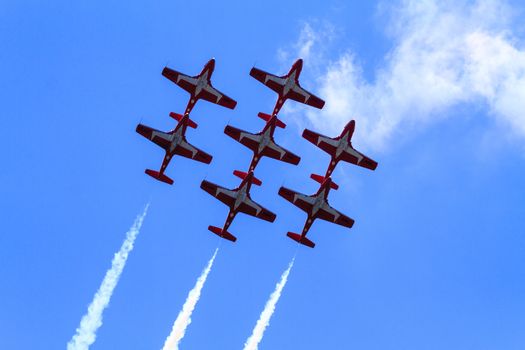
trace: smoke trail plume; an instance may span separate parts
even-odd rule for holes
[[[111,267],[107,272],[86,313],[81,319],[80,326],[76,329],[76,333],[72,338],[67,345],[67,350],[87,350],[91,344],[93,344],[96,338],[96,332],[102,324],[102,315],[109,303],[111,297],[126,263],[129,254],[133,248],[134,242],[139,232],[148,209],[149,204],[147,204],[142,214],[136,218],[132,226],[126,234],[126,238],[120,249],[114,256]]]
[[[208,275],[212,267],[213,263],[219,249],[217,248],[196,283],[193,289],[189,293],[187,298],[173,325],[172,331],[166,340],[162,350],[178,350],[180,342],[184,336],[186,329],[191,322],[191,315],[200,297],[201,291],[206,281]]]
[[[257,350],[259,344],[263,337],[265,329],[268,327],[271,317],[275,310],[276,305],[281,295],[283,289],[287,281],[289,274],[294,263],[295,257],[294,257],[287,268],[282,275],[281,278],[274,291],[270,296],[254,328],[251,336],[247,340],[244,345],[244,350]]]

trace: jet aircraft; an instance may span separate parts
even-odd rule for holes
[[[136,132],[155,143],[166,151],[164,159],[161,166],[160,171],[155,171],[147,168],[144,172],[158,180],[172,185],[174,181],[163,173],[174,155],[178,155],[208,164],[212,161],[212,156],[198,149],[187,142],[185,135],[186,130],[188,126],[192,128],[197,128],[197,124],[190,119],[188,114],[183,116],[172,112],[170,116],[178,121],[176,128],[169,132],[162,132],[141,124],[137,125]]]
[[[215,60],[211,58],[204,67],[200,74],[196,76],[189,76],[174,70],[167,67],[163,68],[162,75],[164,76],[185,90],[190,94],[190,99],[186,108],[185,114],[189,114],[198,100],[201,99],[232,109],[236,106],[237,102],[213,87],[210,80],[214,70],[215,64]]]
[[[248,171],[254,171],[260,159],[264,156],[279,160],[296,165],[300,162],[300,157],[281,147],[274,142],[273,135],[276,127],[285,128],[286,126],[282,121],[278,119],[276,115],[272,116],[264,113],[259,113],[258,116],[262,119],[266,121],[266,125],[261,132],[254,134],[236,128],[229,125],[224,128],[224,133],[231,137],[252,150],[253,154],[252,160]]]
[[[326,178],[316,174],[312,174],[311,178],[322,184],[316,194],[310,195],[306,195],[296,192],[285,187],[281,187],[278,194],[307,213],[307,218],[301,234],[291,232],[287,232],[287,236],[300,243],[311,248],[315,248],[315,243],[305,237],[313,223],[317,218],[324,220],[343,226],[350,228],[354,225],[354,220],[336,210],[330,206],[327,199],[330,189],[338,190],[338,185],[334,183],[330,177]]]
[[[303,64],[303,59],[298,59],[293,65],[290,70],[289,73],[283,76],[277,76],[254,67],[250,70],[250,75],[277,93],[279,96],[273,111],[273,115],[277,115],[282,106],[287,99],[291,99],[317,108],[322,109],[325,103],[325,101],[314,95],[301,87],[299,83],[299,78]]]
[[[229,212],[222,229],[211,225],[208,228],[210,231],[223,238],[235,242],[237,238],[229,232],[228,229],[236,215],[240,212],[253,216],[266,221],[273,222],[277,218],[275,214],[253,201],[250,196],[250,189],[252,184],[259,186],[263,183],[259,179],[255,178],[252,171],[247,173],[236,170],[232,173],[244,180],[240,184],[236,189],[230,190],[210,182],[203,180],[200,187],[207,192],[225,204],[229,207]]]
[[[326,172],[325,177],[330,177],[332,173],[339,161],[343,161],[351,163],[371,170],[375,170],[378,164],[377,162],[364,155],[353,148],[351,140],[355,129],[355,121],[351,120],[345,127],[340,135],[334,138],[327,137],[310,130],[305,129],[302,136],[309,141],[326,152],[331,156],[331,160]]]

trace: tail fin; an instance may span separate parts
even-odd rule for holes
[[[320,175],[315,174],[311,174],[311,178],[321,184],[322,184],[326,181],[330,181],[330,187],[335,190],[337,190],[339,187],[336,183],[331,180],[331,177],[326,178]]]
[[[244,180],[248,175],[252,174],[251,183],[255,185],[260,186],[262,185],[262,181],[253,176],[253,172],[248,173],[237,170],[236,170],[232,173],[236,176]]]
[[[296,233],[290,232],[288,232],[287,235],[290,238],[296,241],[297,242],[302,244],[311,248],[313,248],[315,247],[315,243],[311,241],[304,236],[302,236]]]
[[[154,170],[148,169],[147,170],[146,168],[145,173],[156,179],[160,181],[168,184],[171,185],[173,184],[173,180],[164,174]]]
[[[271,120],[272,116],[271,115],[260,112],[258,114],[259,117],[267,122]],[[285,127],[286,129],[286,124],[279,119],[275,116],[276,120],[276,126],[284,129]]]
[[[169,113],[170,117],[180,122],[184,117],[183,115],[172,112]],[[187,121],[187,125],[192,128],[195,129],[199,126],[198,125],[188,117],[190,116],[188,114]]]
[[[220,237],[230,241],[235,242],[237,238],[230,233],[221,229],[217,227],[213,226],[209,225],[211,226],[208,226],[208,230],[209,230]]]

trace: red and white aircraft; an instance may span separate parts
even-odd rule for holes
[[[185,114],[189,114],[193,108],[197,100],[201,99],[232,109],[236,106],[237,102],[213,87],[210,80],[215,66],[215,60],[211,59],[204,67],[200,74],[196,76],[189,76],[166,67],[163,70],[161,74],[188,92],[191,96],[186,108]]]
[[[155,143],[166,151],[164,159],[161,166],[160,171],[155,171],[147,168],[144,172],[158,180],[172,185],[174,181],[163,173],[174,155],[178,155],[208,164],[212,161],[212,156],[198,149],[187,142],[185,135],[186,130],[188,126],[192,128],[197,128],[197,124],[190,119],[188,114],[183,116],[172,112],[170,116],[178,121],[176,128],[169,132],[162,132],[141,124],[137,125],[136,132]]]
[[[301,234],[291,232],[287,232],[287,236],[296,241],[311,248],[315,248],[315,243],[306,238],[306,235],[314,221],[318,218],[350,228],[354,225],[354,220],[336,210],[330,206],[327,199],[330,189],[338,190],[338,185],[333,182],[330,177],[326,178],[312,173],[311,178],[322,184],[315,195],[305,195],[294,191],[284,187],[280,187],[279,195],[306,212],[308,216]]]
[[[272,116],[264,113],[259,113],[258,116],[262,119],[266,121],[266,125],[261,132],[254,134],[244,131],[228,125],[224,128],[224,133],[231,137],[252,150],[253,152],[253,157],[248,171],[254,171],[260,159],[265,156],[285,162],[297,165],[301,158],[276,144],[273,138],[273,135],[276,127],[285,128],[286,126],[282,121],[278,119],[276,115]]]
[[[291,99],[317,108],[322,109],[325,103],[326,102],[301,87],[298,80],[302,69],[303,63],[302,59],[298,59],[293,65],[288,73],[283,76],[277,76],[254,67],[250,70],[250,75],[277,93],[279,97],[274,108],[273,114],[276,115],[280,110],[282,106],[287,99]]]
[[[351,163],[371,170],[375,170],[378,164],[377,162],[364,155],[353,148],[351,140],[355,129],[355,121],[351,120],[345,127],[340,135],[334,138],[327,137],[307,129],[304,130],[302,136],[309,141],[326,152],[331,156],[331,161],[326,172],[325,177],[329,177],[332,173],[339,161],[343,161]]]
[[[252,183],[259,186],[263,183],[260,180],[254,177],[253,172],[246,173],[236,170],[232,173],[244,180],[240,184],[236,189],[230,190],[210,182],[203,180],[200,187],[207,192],[225,204],[229,207],[229,213],[222,229],[218,227],[212,226],[207,227],[210,231],[223,238],[235,242],[237,238],[230,233],[229,234],[228,229],[237,213],[241,212],[258,218],[266,221],[273,222],[277,218],[275,214],[253,201],[250,196],[250,190]]]

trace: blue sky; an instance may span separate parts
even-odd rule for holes
[[[0,349],[62,349],[70,339],[134,219],[149,201],[150,209],[92,349],[160,349],[186,296],[220,241],[205,228],[223,223],[228,209],[198,188],[202,178],[232,188],[239,184],[232,171],[247,168],[252,153],[222,133],[226,124],[257,132],[264,124],[256,115],[273,109],[275,95],[247,74],[253,65],[283,74],[300,52],[306,53],[303,86],[328,101],[324,112],[291,105],[280,116],[290,127],[276,132],[277,141],[303,158],[297,167],[264,158],[256,171],[264,186],[253,188],[251,197],[278,215],[273,225],[241,214],[229,230],[238,237],[237,243],[223,242],[181,347],[189,349],[241,349],[283,270],[297,252],[296,262],[260,348],[269,349],[522,349],[525,345],[525,240],[522,222],[525,216],[524,157],[525,113],[519,88],[524,86],[524,26],[515,19],[525,10],[522,2],[507,2],[504,11],[492,1],[465,2],[460,5],[404,1],[392,6],[371,2],[221,2],[202,4],[175,2],[65,2],[16,1],[0,6],[0,28],[3,123],[0,207],[4,224],[0,236]],[[353,117],[357,120],[355,145],[380,163],[375,173],[342,163],[333,175],[342,188],[331,193],[330,203],[357,221],[352,230],[317,221],[308,236],[318,244],[314,250],[296,246],[284,233],[301,230],[305,215],[276,194],[282,184],[307,194],[317,191],[309,173],[323,173],[329,158],[300,137],[303,125],[334,136],[337,125]],[[215,157],[209,166],[178,157],[167,168],[173,187],[153,180],[142,172],[161,165],[163,151],[134,132],[138,122],[163,130],[174,126],[167,113],[183,111],[188,95],[160,75],[164,65],[195,75],[211,56],[217,59],[214,85],[239,102],[234,111],[200,101],[191,114],[200,128],[187,131],[188,140]],[[423,82],[438,66],[447,79],[421,87],[409,79],[412,67]],[[382,95],[381,83],[388,82],[403,98]],[[339,95],[329,95],[334,88],[345,87],[342,97],[352,102],[337,108]],[[433,40],[419,45],[418,27]],[[445,17],[452,24],[444,29],[433,25]],[[469,14],[474,7],[495,16]],[[309,25],[314,35],[300,40]],[[447,38],[465,38],[470,47]],[[466,57],[456,51],[464,47],[471,49]],[[343,79],[334,86],[330,76]],[[465,28],[458,24],[465,14]],[[311,38],[311,50],[303,49]]]

